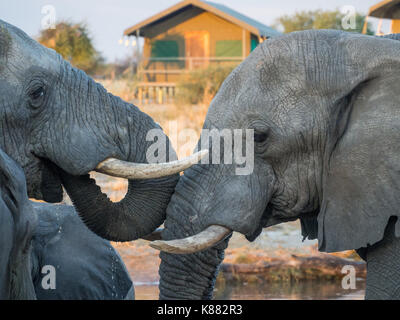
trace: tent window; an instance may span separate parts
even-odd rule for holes
[[[251,51],[252,51],[257,47],[259,43],[258,39],[256,39],[252,38],[251,41]]]
[[[151,57],[160,57],[158,58],[165,57],[179,57],[179,50],[178,43],[175,41],[157,40],[159,41],[156,41],[152,44]]]
[[[242,41],[240,40],[222,40],[216,42],[216,57],[237,57],[242,56]]]

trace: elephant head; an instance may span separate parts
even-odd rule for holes
[[[199,164],[185,171],[179,182],[168,206],[163,240],[152,243],[155,248],[166,251],[161,253],[160,282],[160,298],[210,298],[218,269],[231,231],[241,232],[250,240],[255,239],[264,227],[300,218],[303,236],[311,239],[318,238],[319,250],[329,252],[366,247],[381,240],[390,216],[400,216],[400,65],[400,43],[394,40],[336,31],[323,30],[296,32],[266,41],[258,46],[243,63],[236,68],[225,81],[210,106],[203,129],[231,130],[236,129],[253,132],[253,169],[248,175],[237,175],[238,163]],[[225,153],[235,147],[223,145],[219,159],[224,159]],[[396,235],[400,237],[400,222],[396,223]],[[215,145],[210,141],[210,158]]]
[[[148,116],[137,108],[108,93],[102,86],[94,81],[83,72],[73,67],[54,51],[46,48],[30,38],[24,32],[0,19],[0,147],[23,167],[26,176],[29,196],[51,202],[58,202],[62,200],[62,185],[65,187],[80,215],[89,228],[103,238],[116,241],[128,241],[147,235],[163,222],[165,215],[165,210],[178,179],[178,172],[192,163],[190,158],[166,164],[147,164],[146,152],[153,142],[146,139],[148,132],[153,129],[161,131],[160,127]],[[113,175],[130,178],[128,191],[124,199],[118,203],[112,203],[89,177],[88,173],[95,169]],[[166,143],[164,150],[158,150],[160,158],[164,154],[167,161],[176,157],[167,137],[163,133],[158,139],[165,139]],[[187,162],[183,167],[181,161]]]

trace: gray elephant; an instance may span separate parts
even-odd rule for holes
[[[25,176],[19,165],[11,159],[0,149],[0,187],[1,191],[0,230],[1,237],[0,274],[0,299],[92,299],[134,299],[134,291],[132,282],[121,258],[109,242],[97,236],[88,229],[80,220],[72,206],[37,203],[28,200],[27,196]]]
[[[95,82],[82,71],[74,68],[54,51],[46,48],[30,38],[20,30],[0,20],[0,124],[1,128],[0,147],[23,167],[26,177],[29,196],[49,202],[58,202],[62,200],[62,185],[64,186],[83,220],[91,230],[100,236],[109,240],[120,241],[134,240],[150,233],[164,221],[165,210],[178,178],[178,174],[167,173],[167,177],[143,180],[130,180],[127,196],[119,203],[113,203],[106,197],[89,177],[88,173],[104,165],[104,160],[111,161],[115,158],[133,163],[146,163],[146,151],[153,141],[146,141],[146,135],[150,129],[161,129],[152,119],[137,108],[108,93],[101,85]],[[120,171],[109,167],[108,174],[120,175]],[[122,177],[130,176],[128,169]]]
[[[120,256],[108,241],[97,236],[84,225],[72,206],[32,202],[32,207],[38,218],[38,224],[32,237],[31,274],[37,300],[134,300],[134,287],[128,272]],[[55,276],[51,281],[50,276]]]
[[[30,197],[53,203],[62,200],[64,186],[81,218],[88,228],[102,238],[114,241],[130,241],[146,236],[155,230],[165,219],[165,210],[178,180],[179,172],[188,167],[198,159],[198,155],[169,163],[149,164],[145,153],[154,142],[145,138],[152,128],[160,132],[156,138],[166,140],[166,148],[158,150],[159,159],[165,158],[165,162],[176,159],[175,153],[161,128],[147,115],[134,106],[112,95],[83,72],[74,68],[54,51],[42,46],[15,27],[0,19],[0,148],[23,168],[27,183],[27,193]],[[87,233],[85,228],[73,217],[73,208],[40,206],[35,206],[40,221],[33,247],[35,252],[43,254],[42,245],[47,250],[43,261],[37,261],[36,268],[47,261],[68,263],[68,256],[74,254],[71,246],[78,246],[75,253],[91,252],[98,265],[88,263],[93,271],[108,267],[115,255],[110,253],[98,260],[99,253],[113,250],[110,245]],[[122,201],[113,204],[88,175],[93,170],[129,179],[128,192]],[[84,285],[75,291],[85,297],[102,295],[96,288],[82,295]],[[58,227],[70,230],[60,242],[54,232]],[[86,268],[74,269],[72,263],[59,270],[74,272],[84,272]],[[121,278],[125,277],[127,271],[120,268],[119,261],[118,266]],[[111,274],[110,270],[98,275],[98,280]],[[51,297],[68,297],[69,293],[65,292]],[[0,259],[3,268],[7,266],[6,257]],[[125,286],[130,280],[121,284],[121,292],[125,292]],[[50,219],[52,214],[61,220]]]
[[[367,262],[367,280],[366,299],[400,299],[400,224],[397,220],[400,214],[400,43],[394,37],[382,38],[337,31],[322,30],[291,33],[262,43],[225,81],[210,106],[203,129],[243,129],[252,129],[254,136],[254,165],[251,174],[241,175],[236,174],[237,163],[199,164],[185,171],[168,206],[163,237],[166,241],[157,241],[151,245],[167,252],[161,252],[160,281],[160,298],[199,299],[211,298],[216,276],[232,230],[244,234],[250,241],[255,239],[263,228],[283,222],[300,219],[304,238],[318,239],[319,250],[327,252],[357,249]],[[227,149],[221,146],[219,159],[223,159]],[[210,150],[217,147],[210,141]]]

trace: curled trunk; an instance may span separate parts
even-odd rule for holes
[[[201,299],[211,299],[219,267],[224,257],[224,251],[228,244],[229,237],[215,246],[203,251],[191,254],[173,254],[162,252],[160,253],[161,263],[159,272],[160,274],[160,299],[188,299],[192,300]],[[167,210],[167,218],[164,224],[165,228],[162,235],[164,240],[181,239],[199,233],[204,228],[193,218],[197,215],[190,204],[192,200],[188,188],[185,188],[185,182],[189,182],[185,176],[182,176],[175,191]]]
[[[111,241],[131,241],[146,236],[162,224],[165,218],[165,211],[180,174],[173,174],[165,177],[142,180],[129,180],[128,191],[124,199],[117,203],[111,201],[88,175],[73,175],[57,167],[58,174],[77,211],[84,222],[92,231],[101,237]],[[109,94],[102,88],[98,88],[98,92],[102,97],[99,101],[103,107],[97,111],[92,130],[99,130],[93,133],[102,137],[97,153],[108,158],[115,158],[125,161],[141,164],[147,163],[146,152],[153,141],[147,141],[146,137],[149,130],[160,130],[167,144],[165,149],[167,162],[177,159],[174,151],[170,152],[171,145],[168,139],[162,132],[161,128],[147,115],[134,106],[125,102],[120,99]]]
[[[101,192],[100,187],[96,185],[95,181],[87,175],[83,176],[73,176],[64,172],[61,176],[64,185],[77,211],[88,228],[101,237],[113,241],[131,241],[140,238],[149,234],[159,226],[165,220],[165,211],[170,198],[178,179],[177,175],[161,178],[149,180],[130,180],[127,194],[124,199],[117,203],[111,202],[106,195]]]

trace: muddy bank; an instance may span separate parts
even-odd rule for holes
[[[334,255],[330,254],[319,253],[314,246],[303,248],[304,253],[293,254],[291,250],[283,249],[271,250],[251,249],[247,246],[236,248],[227,248],[226,256],[220,270],[217,282],[233,284],[242,283],[262,284],[276,282],[296,282],[309,280],[318,281],[331,281],[343,279],[342,268],[347,265],[353,266],[356,272],[356,277],[362,279],[366,277],[366,270],[365,263],[359,260],[353,252],[347,252]],[[159,280],[158,270],[160,262],[158,251],[149,247],[146,241],[140,240],[126,244],[114,244],[124,261],[135,284],[157,284]]]
[[[260,284],[245,283],[239,284],[229,284],[217,283],[214,293],[214,299],[227,300],[301,300],[359,300],[364,299],[365,287],[365,282],[361,280],[356,282],[356,288],[347,290],[342,288],[340,281],[312,281],[288,282],[275,282]],[[145,299],[150,297],[151,288],[146,288],[146,291],[142,291],[142,287],[137,290],[141,297]]]
[[[341,273],[344,266],[353,266],[357,277],[365,279],[366,275],[366,267],[364,262],[350,260],[327,254],[320,254],[315,256],[299,256],[293,255],[288,259],[281,259],[277,258],[266,261],[259,261],[252,263],[223,263],[221,266],[218,281],[233,283],[261,283],[282,282],[303,281],[307,280],[318,281],[326,281],[341,280],[345,274]]]
[[[354,260],[351,252],[343,254],[346,258],[316,252],[314,247],[309,247],[308,250],[314,251],[311,255],[299,256],[282,249],[267,253],[262,250],[250,250],[246,247],[240,248],[227,248],[225,261],[222,265],[218,276],[214,294],[215,299],[229,300],[242,299],[262,300],[275,299],[363,299],[365,287],[365,266],[363,262]],[[120,244],[116,246],[128,269],[135,285],[136,299],[141,300],[158,299],[158,284],[159,280],[158,269],[160,261],[158,252],[149,247],[145,241],[139,240],[133,244]],[[344,276],[341,272],[343,265],[351,265],[355,267],[357,280],[355,289],[346,290],[342,286],[341,281]]]

